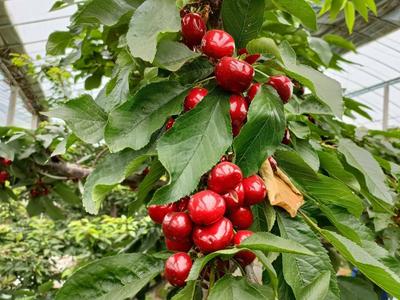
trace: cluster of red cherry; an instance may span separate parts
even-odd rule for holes
[[[12,163],[12,161],[3,157],[0,157],[0,169],[4,169],[2,170],[0,170],[0,185],[3,185],[9,178],[9,174],[7,170],[5,169],[8,168]]]
[[[182,30],[183,42],[189,47],[193,49],[199,48],[203,54],[207,55],[211,61],[216,63],[214,72],[218,85],[229,92],[233,93],[230,97],[230,113],[232,125],[232,131],[234,136],[238,135],[247,118],[248,108],[261,86],[261,83],[253,83],[254,71],[252,64],[256,62],[262,55],[256,54],[249,55],[246,49],[239,49],[238,54],[245,58],[242,60],[232,57],[235,51],[235,42],[231,35],[222,30],[212,30],[206,31],[206,25],[201,16],[196,13],[187,13],[182,18]],[[267,83],[276,89],[281,98],[284,103],[288,102],[292,96],[293,92],[293,83],[289,78],[283,75],[270,76]],[[184,106],[185,112],[192,109],[207,95],[208,90],[202,87],[195,87],[190,91],[185,99]],[[166,130],[170,129],[174,123],[174,118],[171,117],[166,124]],[[242,95],[247,91],[246,98]]]
[[[48,186],[40,179],[36,181],[36,183],[30,190],[30,194],[32,198],[36,198],[42,196],[47,196],[50,192],[50,190]]]
[[[191,268],[192,261],[187,252],[194,247],[194,252],[208,253],[223,249],[233,244],[237,245],[253,233],[247,229],[253,224],[253,216],[250,206],[261,202],[265,199],[267,192],[264,182],[257,174],[244,179],[242,172],[238,166],[228,161],[219,162],[210,172],[207,181],[207,188],[189,197],[184,198],[175,203],[164,205],[152,205],[148,207],[148,212],[153,221],[162,225],[167,249],[171,251],[180,251],[168,258],[165,267],[165,276],[172,285],[183,286]],[[243,266],[250,264],[255,258],[254,253],[244,250],[235,255],[235,259]]]

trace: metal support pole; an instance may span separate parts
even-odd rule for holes
[[[389,89],[390,85],[388,84],[387,83],[384,87],[383,108],[382,129],[384,130],[387,130],[388,126],[389,114],[389,103],[390,99],[389,94],[390,90]]]
[[[38,116],[39,115],[33,114],[32,117],[31,124],[31,128],[32,130],[36,130],[38,126],[39,121]]]
[[[8,108],[7,118],[6,122],[6,126],[10,126],[13,125],[15,116],[16,104],[18,92],[18,88],[14,86],[11,85],[11,90]]]

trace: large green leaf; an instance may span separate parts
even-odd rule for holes
[[[203,57],[199,57],[193,61],[186,64],[175,73],[172,75],[182,84],[190,84],[204,79],[210,75],[214,72],[214,66],[209,62],[207,58]]]
[[[295,52],[288,42],[285,41],[280,44],[279,48],[281,52],[282,61],[287,73],[290,76],[309,88],[318,98],[328,105],[334,114],[340,118],[343,114],[342,88],[337,81],[306,65],[299,64],[297,61]]]
[[[306,246],[315,256],[306,256],[283,254],[283,271],[285,280],[291,287],[297,299],[307,299],[336,300],[340,299],[335,273],[332,266],[328,255],[318,238],[310,228],[298,217],[293,219],[288,217],[284,214],[278,214],[278,223],[281,236],[294,240]],[[327,292],[323,284],[326,283],[326,274],[330,274],[330,278]],[[303,297],[307,294],[307,298]]]
[[[317,21],[316,14],[314,10],[308,2],[304,0],[271,0],[275,5],[282,10],[286,11],[292,15],[296,17],[307,27],[312,30],[317,30]]]
[[[196,280],[192,280],[187,282],[185,287],[172,297],[171,300],[188,300],[197,299],[199,298],[195,298],[196,294],[196,291],[199,290],[198,285],[197,287],[197,282]]]
[[[208,299],[211,300],[244,300],[242,299],[251,300],[265,300],[274,299],[274,294],[273,290],[266,286],[260,285],[253,283],[249,282],[246,277],[234,277],[231,275],[225,275],[224,277],[217,281],[210,291]]]
[[[200,53],[192,51],[186,46],[182,43],[174,41],[166,40],[162,40],[158,45],[157,51],[154,60],[153,64],[167,70],[172,71],[176,71],[182,67],[185,63],[196,58],[200,56]]]
[[[306,140],[296,139],[292,138],[292,142],[294,146],[294,148],[297,152],[308,165],[316,172],[318,171],[320,163],[319,158],[317,152],[313,149],[308,140]]]
[[[374,286],[371,282],[366,280],[359,277],[343,277],[341,276],[337,278],[339,286],[341,293],[341,300],[378,300],[380,299],[377,294],[374,290]]]
[[[215,88],[193,109],[177,119],[173,127],[159,140],[157,148],[159,159],[170,175],[170,180],[169,184],[157,190],[151,202],[153,204],[160,204],[173,202],[189,194],[195,190],[202,175],[209,170],[216,164],[231,144],[232,138],[229,111],[229,94],[217,88]]]
[[[134,57],[138,57],[146,61],[152,62],[156,54],[158,37],[160,33],[169,32],[178,32],[181,28],[179,12],[176,6],[176,0],[147,0],[136,10],[132,17],[127,35],[127,42],[131,52]]]
[[[74,134],[84,141],[92,144],[100,141],[103,137],[104,126],[105,126],[107,119],[106,113],[98,106],[90,95],[84,95],[59,105],[49,112],[43,113],[48,116],[63,119],[72,130]]]
[[[65,283],[56,296],[56,300],[69,300],[73,299],[92,300],[121,300],[134,297],[145,285],[162,271],[163,267],[163,261],[145,254],[134,253],[132,254],[122,254],[101,259],[93,262],[76,271]]]
[[[285,121],[284,111],[282,102],[276,92],[270,87],[263,86],[259,91],[250,106],[248,114],[248,120],[237,137],[234,142],[234,146],[236,153],[236,164],[239,166],[246,177],[257,172],[262,164],[268,156],[272,155],[281,142],[283,137],[286,124]]]
[[[393,203],[392,197],[391,197],[388,186],[385,183],[385,176],[377,161],[373,157],[371,153],[355,144],[355,143],[348,139],[340,139],[339,144],[338,151],[344,154],[345,157],[348,164],[360,171],[363,175],[365,180],[366,185],[371,194],[389,204]]]
[[[239,48],[244,48],[249,41],[257,37],[262,25],[263,21],[265,2],[264,0],[224,0],[222,7],[222,16],[224,29],[232,35]]]
[[[320,231],[324,238],[330,242],[341,254],[347,260],[354,265],[367,277],[372,281],[390,294],[400,299],[400,276],[394,272],[362,248],[355,243],[344,237],[334,232],[326,230],[322,230]]]
[[[319,57],[322,62],[325,66],[329,66],[329,64],[333,56],[333,54],[329,44],[324,40],[320,38],[314,37],[309,37],[308,40],[309,46]]]
[[[65,53],[65,49],[70,45],[72,40],[74,36],[73,34],[67,31],[56,31],[49,35],[49,37],[46,46],[46,51],[48,55],[64,55]]]
[[[120,183],[133,172],[147,159],[150,152],[146,147],[144,149],[137,151],[127,149],[120,152],[107,155],[96,167],[96,169],[90,174],[85,183],[83,195],[83,204],[87,212],[93,214],[97,214],[100,207],[107,193],[111,191],[116,185]]]
[[[163,81],[152,83],[144,87],[126,102],[110,113],[108,121],[105,130],[105,140],[111,151],[116,152],[129,147],[136,150],[141,148],[148,144],[153,133],[161,127],[169,116],[177,114],[182,111],[184,98],[189,88],[180,85],[179,83],[171,81]]]

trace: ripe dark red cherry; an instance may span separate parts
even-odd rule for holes
[[[174,254],[168,258],[165,264],[165,276],[169,283],[175,286],[180,287],[185,285],[185,281],[189,274],[192,266],[192,261],[190,257],[187,253],[179,252]]]
[[[250,227],[252,225],[253,221],[253,215],[251,209],[248,207],[240,207],[236,209],[235,209],[230,213],[229,218],[231,221],[234,227],[235,228],[240,230],[241,229],[246,229]]]
[[[286,128],[284,134],[284,136],[282,140],[282,143],[286,145],[289,145],[291,140],[290,132],[288,128]]]
[[[234,52],[235,48],[235,43],[233,37],[226,32],[222,30],[211,30],[206,32],[202,39],[201,44],[201,49],[204,54],[212,58],[219,59],[225,56],[232,56]]]
[[[242,125],[245,121],[247,117],[248,107],[247,103],[244,97],[240,95],[234,94],[230,96],[230,114],[232,125],[238,127]]]
[[[181,21],[181,25],[182,35],[185,43],[190,47],[192,47],[200,44],[204,35],[206,32],[206,25],[200,15],[196,13],[189,13],[182,17]]]
[[[245,266],[253,262],[255,258],[255,254],[248,250],[243,250],[236,254],[235,257],[241,264],[243,266]],[[233,240],[234,245],[238,245],[240,244],[247,238],[253,234],[253,232],[248,230],[240,230],[234,235]]]
[[[242,55],[246,54],[245,58],[244,58],[246,62],[250,63],[248,64],[253,64],[262,56],[259,54],[250,54],[249,56],[247,49],[245,48],[241,48],[243,49],[239,49],[238,52],[239,55]]]
[[[180,212],[186,211],[187,209],[188,204],[190,197],[183,197],[178,201],[173,203],[173,211]]]
[[[172,204],[167,204],[165,205],[150,205],[147,210],[150,217],[154,222],[158,224],[162,224],[163,221],[166,214],[167,214],[174,211],[173,206]]]
[[[167,249],[171,251],[178,251],[187,252],[192,248],[193,242],[189,239],[176,241],[165,238],[165,241]]]
[[[162,229],[164,234],[166,238],[176,241],[183,240],[187,240],[192,232],[193,225],[191,220],[188,214],[183,212],[169,212],[164,218],[162,225]]]
[[[40,196],[40,192],[36,189],[35,188],[30,190],[30,194],[32,198],[36,198],[36,197]]]
[[[210,225],[206,226],[195,226],[193,233],[193,240],[195,244],[201,252],[207,253],[212,252],[226,248],[231,243],[233,236],[233,227],[231,221],[226,218],[221,218],[220,220]]]
[[[261,83],[253,83],[250,87],[247,93],[247,95],[246,99],[249,105],[252,102],[258,91],[259,91],[261,87]]]
[[[2,157],[0,157],[0,165],[4,165],[2,166],[7,167],[11,165],[12,164],[12,160],[7,159]]]
[[[165,126],[165,127],[167,131],[174,125],[175,121],[176,120],[172,117],[170,117],[167,122]]]
[[[222,196],[210,190],[204,190],[195,194],[190,198],[188,206],[189,214],[193,222],[199,225],[208,225],[213,223],[217,221],[222,218],[226,210],[226,206],[225,201]]]
[[[245,194],[245,201],[246,205],[250,206],[261,202],[265,199],[267,192],[267,190],[263,181],[258,175],[254,175],[247,178],[244,178],[242,182],[244,188]]]
[[[221,162],[216,165],[210,172],[208,179],[208,188],[215,192],[219,194],[223,194],[228,192],[233,189],[242,181],[243,177],[242,172],[238,166],[230,162]]]
[[[226,204],[227,210],[232,210],[244,205],[244,199],[245,195],[243,185],[242,183],[239,183],[234,189],[223,195]]]
[[[275,88],[280,96],[280,97],[285,104],[289,101],[293,94],[293,84],[291,80],[287,77],[283,75],[278,75],[276,76],[271,76],[267,84],[268,84]]]
[[[191,90],[190,91],[186,97],[184,103],[184,107],[185,111],[188,111],[192,109],[208,94],[208,90],[204,88],[196,87]]]
[[[248,89],[253,79],[254,75],[254,69],[251,65],[246,62],[230,57],[223,57],[217,64],[215,68],[215,74],[217,82],[222,88],[233,93],[239,94],[243,92]]]
[[[4,171],[0,171],[0,184],[6,183],[5,182],[9,177],[9,176],[8,172],[3,170]]]

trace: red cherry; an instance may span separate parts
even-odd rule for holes
[[[248,207],[240,207],[232,211],[228,217],[231,221],[235,229],[246,229],[250,227],[252,225],[253,221],[253,215],[251,209]]]
[[[270,164],[272,169],[273,169],[274,172],[277,171],[277,163],[275,159],[271,156],[267,158],[269,159],[268,160]]]
[[[173,210],[177,212],[182,212],[187,210],[187,208],[190,197],[185,197],[183,198],[182,198],[178,201],[174,203],[173,204]]]
[[[0,165],[4,165],[2,166],[7,167],[11,165],[12,164],[12,160],[7,159],[2,157],[0,157]]]
[[[240,95],[234,94],[230,96],[230,114],[232,125],[233,126],[240,126],[245,121],[247,117],[248,107],[247,103],[244,97]]]
[[[185,281],[189,275],[192,265],[192,261],[190,257],[187,253],[182,252],[178,252],[170,256],[167,260],[165,264],[165,276],[169,283],[175,286],[180,287],[185,285]]]
[[[191,90],[190,91],[186,97],[184,103],[184,107],[185,111],[188,111],[192,109],[208,94],[208,90],[204,88],[196,87]]]
[[[9,176],[8,172],[3,170],[4,171],[0,171],[0,184],[4,184],[5,182],[9,177]]]
[[[254,69],[251,65],[246,62],[230,57],[223,57],[217,64],[215,68],[215,74],[217,82],[222,88],[233,93],[241,93],[248,89],[253,79],[254,75]]]
[[[31,197],[34,198],[38,197],[40,194],[40,192],[36,189],[31,189],[30,192]]]
[[[232,126],[232,133],[235,138],[238,134],[239,135],[240,132],[244,124],[243,123],[238,125],[234,124]]]
[[[289,145],[291,140],[290,132],[288,128],[286,128],[284,134],[284,136],[282,140],[282,143],[286,145]]]
[[[176,120],[172,117],[170,117],[167,122],[165,126],[165,128],[167,131],[174,125],[175,121]]]
[[[207,253],[212,252],[223,249],[230,245],[233,237],[233,227],[231,221],[226,218],[221,218],[220,220],[210,225],[206,226],[195,226],[193,233],[193,240],[195,244],[202,252]]]
[[[239,183],[234,189],[223,195],[226,205],[228,210],[232,210],[244,205],[244,199],[245,195],[243,185],[242,183]]]
[[[165,237],[172,240],[176,241],[183,240],[187,240],[192,232],[193,225],[191,220],[188,214],[183,212],[169,212],[164,218],[162,225],[162,229]]]
[[[280,96],[280,97],[285,104],[289,101],[293,94],[293,84],[291,80],[287,77],[283,75],[279,75],[277,76],[272,76],[270,77],[268,82],[266,83],[268,84],[275,88]]]
[[[184,39],[185,44],[186,44],[190,47],[192,47],[200,44],[204,35],[206,32],[206,25],[202,18],[199,14],[195,13],[188,13],[181,19],[182,35]]]
[[[246,54],[245,59],[245,61],[249,63],[249,64],[253,64],[262,56],[259,54],[253,54],[249,55],[247,49],[245,48],[243,48],[238,50],[238,54],[241,55]]]
[[[201,44],[201,49],[204,54],[215,59],[219,59],[225,56],[232,56],[234,52],[235,48],[235,43],[233,37],[226,32],[222,30],[218,30],[214,29],[216,30],[211,30],[206,32],[202,39]]]
[[[249,105],[251,103],[256,95],[260,89],[261,87],[261,83],[253,83],[250,87],[247,93],[247,95],[246,99]]]
[[[171,204],[166,204],[164,205],[150,205],[147,209],[150,217],[154,222],[158,224],[162,224],[163,221],[166,214],[167,215],[169,213],[174,211],[173,209],[173,205]]]
[[[245,266],[253,262],[256,257],[256,255],[250,251],[248,250],[243,250],[236,254],[235,257],[241,264],[243,266]],[[234,245],[238,245],[240,244],[247,238],[253,234],[253,232],[248,230],[240,230],[234,235],[233,240]]]
[[[261,202],[265,199],[267,192],[264,182],[258,175],[254,175],[247,178],[244,178],[242,183],[244,188],[245,194],[245,202],[248,206],[256,204]]]
[[[167,249],[171,251],[178,251],[187,252],[192,248],[193,242],[189,239],[176,241],[165,238],[165,241]]]
[[[195,194],[190,198],[188,206],[189,214],[193,222],[199,225],[209,225],[217,221],[223,217],[225,213],[226,209],[226,205],[223,197],[212,191],[208,190],[204,190]]]
[[[208,179],[208,188],[217,193],[222,194],[226,193],[233,189],[242,181],[243,177],[242,172],[238,166],[230,162],[221,162],[216,165],[210,172]]]

